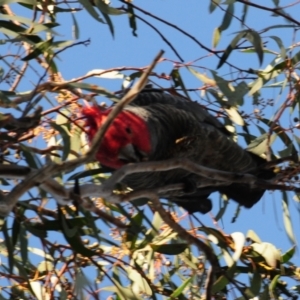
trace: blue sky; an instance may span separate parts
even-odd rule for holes
[[[116,36],[113,38],[107,26],[97,22],[84,11],[74,14],[74,15],[79,25],[80,30],[79,41],[90,39],[92,43],[88,46],[78,46],[70,49],[59,55],[60,62],[58,64],[63,77],[66,81],[81,76],[94,69],[107,69],[126,66],[137,68],[147,66],[162,48],[165,52],[164,57],[168,60],[158,65],[154,71],[168,74],[179,60],[167,44],[150,28],[137,20],[137,31],[138,37],[134,37],[129,27],[127,15],[112,17]],[[243,209],[235,223],[231,223],[236,206],[233,202],[218,225],[227,234],[237,231],[245,233],[250,229],[254,230],[263,241],[272,243],[284,252],[291,247],[284,228],[280,193],[266,192],[262,200],[250,210]],[[187,1],[177,0],[154,0],[148,1],[136,0],[134,4],[178,26],[193,36],[206,46],[211,48],[214,29],[221,24],[224,12],[217,9],[210,15],[208,9],[209,1],[191,0]],[[194,64],[198,66],[198,70],[211,76],[210,69],[215,71],[218,61],[216,57],[208,53],[193,41],[176,30],[154,20],[140,13],[136,13],[152,23],[172,44],[184,59],[185,63],[197,60]],[[250,8],[246,23],[251,28],[258,31],[265,27],[276,24],[288,24],[280,18],[272,17],[270,12]],[[244,69],[252,68],[257,69],[266,67],[273,58],[272,55],[265,54],[263,65],[260,67],[256,54],[239,54],[234,52],[228,60]],[[62,25],[57,28],[59,35],[55,40],[67,40],[72,38],[72,17],[68,14],[60,14],[56,21]],[[217,49],[224,49],[234,37],[235,33],[241,29],[239,21],[233,20],[231,25],[223,34]],[[122,80],[116,79],[93,78],[85,81],[96,84],[112,91],[121,90]],[[292,30],[277,29],[266,33],[264,37],[275,35],[280,37],[286,47],[292,44]],[[184,67],[180,71],[187,88],[200,88],[204,84],[188,72]],[[290,208],[295,235],[299,238],[299,206],[294,202],[290,200]],[[254,108],[250,97],[246,96],[243,110],[252,112]],[[278,90],[270,89],[263,93],[265,98],[276,98]],[[201,220],[209,227],[214,227],[213,221],[209,215],[201,216]],[[232,71],[225,65],[217,71],[220,76],[228,75]],[[272,40],[268,39],[267,48],[279,52],[278,46]],[[154,79],[161,87],[170,87],[170,81]],[[214,207],[213,214],[217,214],[219,205],[218,196],[214,195]],[[199,93],[191,93],[191,98],[202,101]],[[268,117],[275,113],[275,108],[270,107],[267,109]],[[124,5],[117,0],[111,2],[112,6],[118,7]],[[18,13],[23,13],[25,9],[21,10],[14,4],[12,8]],[[252,134],[259,135],[258,131],[254,126],[250,128]],[[242,6],[240,4],[234,14],[239,17]],[[37,82],[38,77],[26,78],[34,84]],[[262,1],[265,6],[272,6],[273,1]],[[278,143],[275,151],[284,149],[282,144]],[[291,15],[297,16],[297,10],[290,9]],[[238,144],[245,145],[243,138],[239,137]],[[20,85],[20,89],[28,90],[28,85]],[[99,102],[105,101],[103,97],[96,97]],[[289,1],[281,1],[281,5],[289,4]],[[299,263],[299,255],[292,260]],[[284,97],[277,100],[279,104],[283,102]],[[289,192],[289,196],[292,200],[293,194]],[[289,123],[288,119],[282,121]]]

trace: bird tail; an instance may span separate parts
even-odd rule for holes
[[[245,206],[246,208],[250,208],[260,200],[264,193],[266,189],[255,188],[251,188],[249,185],[237,183],[232,184],[227,186],[221,187],[218,189],[220,193],[227,195],[227,197],[232,199],[241,205]],[[250,152],[248,152],[252,157],[253,160],[257,162],[258,168],[249,174],[254,175],[261,179],[268,180],[274,178],[276,174],[275,173],[273,168],[266,169],[262,166],[267,162],[264,159]]]
[[[219,188],[219,192],[226,195],[228,198],[232,199],[241,205],[247,208],[250,208],[260,200],[263,195],[265,191],[264,189],[250,188],[249,186],[235,183],[225,187]]]

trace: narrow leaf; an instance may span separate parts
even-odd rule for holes
[[[246,238],[245,240],[245,238],[244,234],[240,232],[235,232],[231,234],[231,236],[234,242],[235,247],[234,252],[234,253],[232,256],[233,261],[236,262],[238,261],[242,253]]]
[[[133,36],[137,37],[137,25],[136,21],[135,14],[134,10],[132,6],[128,4],[127,7],[129,22],[130,27],[132,30],[132,32]]]
[[[248,230],[246,237],[249,239],[252,239],[250,240],[257,243],[261,243],[262,242],[256,233],[252,230]]]
[[[188,245],[184,243],[180,244],[179,243],[177,244],[166,244],[164,245],[150,244],[151,248],[156,252],[168,255],[177,255],[183,252],[188,246]]]
[[[277,44],[280,49],[281,53],[282,60],[283,59],[285,59],[286,55],[286,50],[281,39],[277,36],[270,36],[270,38],[274,40]]]
[[[211,13],[216,9],[219,4],[220,4],[221,0],[211,0],[210,3],[209,8],[209,12]]]
[[[188,67],[188,70],[195,76],[205,84],[212,86],[216,86],[216,81],[208,77],[208,76],[201,73],[190,67]]]
[[[247,31],[243,31],[237,34],[228,46],[225,51],[221,57],[219,62],[217,66],[217,69],[221,67],[226,61],[231,53],[235,48],[238,42],[247,35],[248,31],[246,30]]]
[[[50,122],[51,127],[52,127],[59,132],[63,140],[63,154],[62,159],[64,162],[67,158],[70,152],[70,145],[71,145],[70,141],[70,137],[69,135],[63,127],[62,125],[59,125],[53,122]]]
[[[5,221],[1,229],[3,233],[4,239],[5,244],[6,246],[8,257],[9,270],[10,274],[13,274],[14,260],[14,250],[13,248],[11,239],[8,233],[7,222],[8,221]]]
[[[99,16],[98,14],[92,5],[90,1],[86,0],[79,0],[79,4],[80,2],[83,6],[92,17],[96,20],[101,23],[105,23]]]
[[[263,50],[263,44],[260,35],[255,31],[249,31],[246,36],[245,36],[248,41],[253,45],[256,52],[258,56],[260,64],[262,64],[263,60],[264,51]]]
[[[213,48],[217,47],[218,44],[220,40],[221,35],[221,31],[219,27],[214,29],[212,42]]]
[[[73,23],[73,31],[72,29],[74,39],[77,39],[75,40],[79,39],[79,27],[76,19],[73,13],[71,13],[71,15]]]
[[[193,277],[191,275],[191,277],[187,279],[173,292],[170,296],[169,300],[172,299],[173,299],[181,295],[184,290],[192,281]]]
[[[289,250],[282,255],[281,258],[282,263],[286,263],[290,261],[290,260],[294,255],[296,251],[296,246],[292,246]]]
[[[260,273],[256,270],[253,271],[253,277],[252,275],[250,289],[251,291],[255,296],[259,294],[261,288],[262,278]]]
[[[219,27],[220,32],[224,31],[225,30],[230,26],[234,13],[234,6],[233,4],[229,4],[223,18],[221,25]]]
[[[283,218],[285,230],[289,239],[294,246],[296,243],[296,239],[293,230],[292,221],[291,223],[291,218],[289,210],[288,203],[287,193],[284,191],[282,192],[283,196],[282,204],[283,214]]]
[[[47,51],[52,44],[53,38],[52,38],[48,40],[47,41],[36,44],[36,46],[34,50],[29,54],[23,58],[21,59],[24,61],[28,61],[32,59],[36,58],[41,54]]]

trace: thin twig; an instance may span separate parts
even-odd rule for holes
[[[247,0],[236,0],[236,2],[239,2],[245,4],[245,5],[255,7],[261,10],[269,11],[275,14],[276,15],[282,16],[282,17],[299,26],[300,26],[300,22],[296,20],[289,15],[283,12],[282,8],[280,7],[271,8],[269,7],[264,6],[251,2]]]

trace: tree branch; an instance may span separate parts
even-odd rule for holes
[[[9,194],[1,199],[0,204],[0,213],[3,215],[7,215],[17,203],[21,196],[35,185],[44,183],[47,179],[60,172],[70,171],[83,164],[93,160],[101,142],[106,132],[110,125],[119,113],[121,112],[125,105],[129,104],[138,94],[142,90],[146,84],[149,76],[151,72],[162,56],[164,52],[160,50],[153,61],[133,87],[118,103],[111,112],[105,122],[96,135],[88,152],[84,156],[70,161],[59,163],[53,163],[46,165],[38,171],[30,172],[23,181],[13,188]],[[60,197],[63,201],[68,198]],[[69,195],[70,198],[71,193]]]

